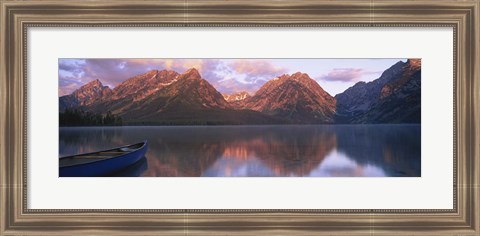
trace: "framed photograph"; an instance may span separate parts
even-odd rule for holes
[[[480,235],[479,182],[480,151],[479,96],[479,1],[222,1],[89,1],[79,2],[2,0],[1,5],[1,137],[0,235],[83,235],[88,234],[127,235],[259,235]]]
[[[61,58],[59,62],[59,135],[59,177],[129,177],[142,176],[167,177],[421,177],[421,59],[176,59],[95,59]],[[308,74],[318,75],[314,79]]]

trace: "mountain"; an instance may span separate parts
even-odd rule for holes
[[[242,109],[245,105],[245,101],[249,99],[251,96],[248,92],[242,91],[243,92],[239,92],[228,95],[229,94],[222,94],[225,100],[235,109]]]
[[[342,93],[335,96],[337,103],[336,109],[337,113],[337,123],[420,123],[421,119],[421,59],[410,59],[405,62],[400,61],[382,73],[378,79],[367,83],[363,82],[359,82]]]
[[[264,85],[250,98],[246,99],[244,108],[264,113],[272,116],[284,118],[296,123],[335,123],[335,98],[322,89],[317,82],[304,73],[297,72],[291,75],[286,74],[269,81]]]
[[[129,78],[114,88],[110,96],[106,99],[94,102],[84,109],[97,113],[100,113],[106,110],[108,110],[115,114],[123,113],[135,108],[137,102],[142,100],[163,88],[177,81],[179,75],[176,71],[162,70],[152,70],[145,73]]]
[[[100,112],[106,110],[115,110],[114,114],[120,116],[128,124],[194,124],[198,125],[205,124],[254,124],[285,123],[282,119],[272,117],[253,111],[236,111],[210,83],[202,78],[197,70],[193,68],[181,74],[177,74],[170,72],[163,72],[155,73],[133,78],[129,81],[124,82],[114,89],[114,93],[109,100],[95,104],[85,109],[95,112]],[[142,93],[132,93],[138,90],[132,87],[137,83],[136,80],[140,80],[143,83],[152,85]],[[157,80],[161,82],[152,82],[149,80]]]
[[[244,100],[251,97],[251,95],[247,92],[244,91],[240,92],[234,93],[230,95],[226,94],[222,94],[224,98],[227,102],[232,102]]]
[[[157,113],[168,112],[176,112],[194,110],[212,110],[217,109],[219,110],[232,108],[223,97],[208,81],[202,79],[199,73],[196,69],[193,68],[188,70],[184,73],[178,76],[176,81],[167,86],[148,97],[135,103],[135,108],[124,113],[125,116],[130,117],[155,117]]]
[[[63,111],[68,108],[75,108],[81,106],[87,106],[99,101],[105,98],[110,96],[112,94],[112,90],[108,86],[104,86],[98,79],[90,82],[82,86],[78,89],[73,92],[72,94],[63,96],[59,98],[59,111]]]
[[[123,124],[175,125],[234,124],[314,124],[347,123],[359,124],[370,123],[420,123],[421,113],[421,59],[410,59],[405,62],[400,61],[382,73],[378,79],[370,82],[359,82],[333,98],[314,80],[304,73],[298,72],[291,75],[285,74],[268,81],[252,96],[245,92],[236,93],[228,95],[219,92],[193,68],[181,74],[167,70],[153,70],[130,78],[118,85],[113,90],[96,80],[84,85],[71,94],[59,98],[61,113],[67,108],[79,109],[86,114],[104,114],[108,112],[121,119]]]
[[[140,100],[148,96],[162,88],[171,84],[177,80],[179,76],[178,72],[166,70],[151,70],[146,73],[132,77],[123,82],[113,89],[113,93],[112,100],[128,98],[134,101]]]

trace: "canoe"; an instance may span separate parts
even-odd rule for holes
[[[138,177],[142,175],[148,168],[148,162],[146,158],[147,157],[142,157],[140,160],[133,164],[129,166],[124,169],[114,173],[110,175],[107,176],[111,177]]]
[[[148,146],[147,141],[143,142],[101,151],[70,156],[63,157],[59,158],[59,177],[96,177],[109,175],[124,169],[140,160],[145,154]]]

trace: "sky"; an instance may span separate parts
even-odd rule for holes
[[[113,88],[122,82],[136,75],[142,74],[154,69],[159,70],[167,69],[182,73],[191,68],[196,68],[204,79],[210,82],[219,92],[229,94],[237,92],[246,91],[253,95],[260,87],[268,81],[283,74],[292,74],[298,72],[307,73],[310,77],[318,82],[323,89],[333,96],[345,90],[360,81],[368,82],[379,78],[382,72],[401,60],[405,62],[406,58],[388,59],[68,59],[59,59],[59,95],[61,96],[69,94],[88,82],[98,79],[105,85]]]

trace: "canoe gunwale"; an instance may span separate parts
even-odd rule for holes
[[[143,149],[147,145],[147,141],[145,139],[145,141],[133,144],[123,146],[110,149],[93,152],[74,155],[62,157],[59,158],[59,167],[60,169],[65,168],[76,166],[81,166],[88,165],[99,162],[105,161],[122,157],[126,155],[131,154]],[[94,156],[91,154],[95,154],[117,150],[123,148],[127,148],[133,146],[140,145],[141,143],[141,146],[131,151],[127,151],[122,154],[109,156],[101,156],[101,155],[94,157],[87,157],[93,159],[99,159],[97,160],[93,160],[90,162],[88,162],[76,164],[61,166],[60,163],[61,161],[66,159],[71,158],[86,156]]]

